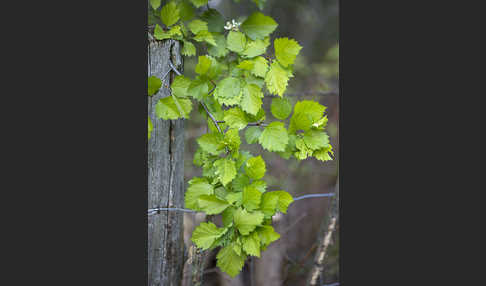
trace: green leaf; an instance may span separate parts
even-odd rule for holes
[[[264,193],[266,190],[266,186],[267,188],[266,182],[262,180],[256,180],[251,183],[250,186],[255,188],[261,192],[262,193]]]
[[[198,8],[207,4],[208,2],[208,0],[190,0],[192,4]]]
[[[248,58],[252,58],[261,55],[265,53],[267,48],[270,44],[269,36],[268,38],[267,36],[264,40],[260,40],[260,39],[254,41],[250,40],[247,41],[245,49],[242,53],[243,56]]]
[[[234,129],[230,128],[224,135],[224,144],[226,144],[232,153],[233,152],[237,152],[241,143],[241,138],[240,140],[238,129]]]
[[[265,15],[260,12],[254,12],[241,24],[240,29],[246,34],[253,40],[262,39],[270,34],[277,28],[278,24],[270,17]]]
[[[308,148],[312,150],[316,150],[324,148],[328,146],[329,142],[329,137],[325,132],[317,130],[309,130],[304,133],[303,138],[304,142]]]
[[[206,42],[214,46],[216,45],[216,43],[212,34],[208,31],[203,30],[199,32],[193,39],[199,42]]]
[[[247,118],[245,114],[240,108],[236,107],[235,108],[231,108],[225,111],[224,112],[224,119],[225,123],[229,125],[231,128],[235,128],[239,130],[245,128],[248,123]]]
[[[238,153],[240,154],[239,155],[237,159],[236,165],[237,169],[240,169],[244,163],[246,163],[247,160],[252,157],[250,153],[247,151],[242,151]]]
[[[234,222],[236,227],[242,235],[247,235],[251,232],[259,225],[263,222],[264,215],[262,212],[258,211],[253,212],[249,213],[244,209],[238,208],[234,213]]]
[[[161,10],[161,19],[164,24],[168,27],[174,24],[178,21],[180,17],[179,12],[179,8],[178,8],[176,3],[172,1],[164,5],[164,6]]]
[[[158,101],[157,105],[156,103],[155,110],[156,115],[159,119],[161,118],[165,120],[169,120],[169,119],[173,120],[181,118],[189,118],[189,115],[192,109],[192,102],[188,99],[175,99],[171,96],[163,98]],[[182,114],[179,109],[179,108],[174,100],[177,100],[181,110],[182,110]]]
[[[238,192],[242,192],[246,186],[248,186],[250,183],[250,179],[246,174],[239,172],[236,177],[232,182],[232,186],[234,190]]]
[[[272,62],[270,69],[267,73],[265,77],[265,82],[269,91],[273,94],[276,94],[282,97],[287,87],[288,81],[291,75],[291,73],[285,69],[277,62]]]
[[[271,193],[276,193],[279,197],[279,199],[277,205],[277,210],[283,213],[286,213],[287,211],[288,206],[294,201],[292,197],[288,192],[284,191],[275,191]]]
[[[195,243],[198,248],[205,250],[209,248],[213,243],[217,239],[223,235],[227,230],[226,228],[219,228],[211,222],[202,222],[199,226],[195,228],[192,234],[191,240]]]
[[[183,21],[187,21],[193,18],[195,14],[195,10],[193,6],[191,5],[186,1],[181,1],[178,6],[180,12],[179,12],[181,20]]]
[[[198,59],[198,63],[195,68],[195,72],[201,75],[206,74],[210,68],[212,63],[209,57],[205,55],[203,56],[199,56]]]
[[[242,247],[245,252],[249,255],[260,257],[260,238],[257,232],[252,232],[249,236],[244,236],[241,238],[242,242]]]
[[[222,143],[222,139],[223,139],[220,133],[206,133],[197,139],[197,142],[203,151],[207,152],[210,154],[215,155],[219,155],[222,151],[224,147]]]
[[[252,70],[254,64],[253,61],[249,60],[244,60],[240,62],[237,66],[238,68],[246,70]]]
[[[187,91],[191,83],[191,80],[182,75],[179,75],[174,78],[174,80],[171,85],[172,94],[177,97],[180,98],[187,97],[188,95]]]
[[[272,122],[265,128],[258,140],[262,147],[267,150],[273,152],[277,151],[278,152],[283,152],[288,142],[288,135],[283,123],[281,122]]]
[[[261,90],[257,85],[253,84],[246,84],[242,89],[242,96],[240,104],[243,111],[244,111],[252,115],[257,115],[257,114],[260,109],[262,105],[262,99],[264,95]]]
[[[286,67],[294,63],[296,57],[299,53],[302,48],[295,40],[286,38],[279,38],[274,40],[274,46],[276,58],[283,67]]]
[[[188,24],[188,27],[192,33],[196,35],[197,34],[201,31],[208,31],[208,27],[207,23],[201,20],[197,19],[195,19]]]
[[[189,41],[185,41],[184,39],[183,43],[183,47],[181,52],[183,56],[192,56],[196,55],[196,49],[193,43]]]
[[[218,214],[225,210],[230,204],[224,200],[222,200],[213,195],[201,195],[197,201],[199,208],[207,214],[211,215],[214,214]]]
[[[249,159],[246,163],[245,170],[246,174],[251,178],[257,180],[263,178],[265,174],[266,170],[266,166],[264,161],[261,156],[257,156],[259,157],[254,157]]]
[[[214,193],[214,189],[212,185],[208,183],[208,182],[205,178],[201,178],[195,177],[189,181],[189,186],[185,194],[185,207],[194,210],[201,210],[198,204],[198,200],[200,196],[205,195],[210,195]]]
[[[218,57],[222,57],[226,56],[229,52],[229,51],[226,47],[226,38],[222,35],[218,33],[213,33],[213,37],[216,43],[216,45],[208,47],[208,52],[211,56]]]
[[[209,88],[209,84],[208,80],[203,77],[196,77],[196,79],[192,80],[190,85],[187,91],[187,93],[195,99],[201,101],[204,96],[208,94]]]
[[[330,156],[333,155],[332,146],[329,144],[328,146],[324,148],[313,152],[313,156],[317,159],[324,162],[327,161],[334,159]]]
[[[279,198],[279,194],[274,192],[267,192],[262,195],[260,208],[261,210],[264,214],[266,218],[272,217],[275,213],[277,209],[277,206]]]
[[[223,185],[225,186],[234,179],[236,175],[236,170],[235,163],[231,158],[225,157],[227,158],[222,158],[214,162],[214,165],[216,169],[216,174]]]
[[[233,243],[224,247],[218,252],[217,257],[217,265],[221,270],[229,275],[234,278],[239,274],[243,267],[246,259],[246,255],[239,255],[235,252]]]
[[[227,47],[228,49],[237,53],[240,53],[244,51],[246,44],[246,38],[244,34],[240,32],[234,31],[230,31],[227,37]]]
[[[238,192],[236,193],[229,193],[225,198],[229,203],[239,207],[240,205],[241,207],[243,194],[242,192]]]
[[[258,7],[261,11],[262,9],[263,11],[264,7],[266,0],[252,0]]]
[[[289,116],[292,111],[292,106],[288,98],[282,98],[278,97],[272,99],[271,108],[271,112],[275,118],[282,120],[284,120]]]
[[[256,126],[251,126],[253,127],[248,127],[245,132],[245,136],[247,144],[253,144],[257,142],[258,142],[258,138],[259,138],[262,132],[260,128]]]
[[[220,33],[224,32],[224,25],[225,25],[223,16],[216,10],[214,9],[207,9],[201,16],[202,20],[206,21],[208,24],[208,28],[209,32],[215,32]]]
[[[258,56],[253,60],[254,66],[253,64],[253,68],[251,71],[252,74],[256,76],[264,78],[267,72],[268,68],[268,64],[267,60],[263,57],[262,56]]]
[[[242,202],[243,206],[248,210],[251,211],[259,208],[261,200],[262,193],[258,190],[256,188],[250,187],[245,187],[243,191]]]
[[[267,246],[274,241],[278,240],[280,238],[280,234],[276,232],[275,232],[273,227],[268,225],[264,225],[266,226],[259,226],[257,230],[258,235],[259,235],[262,246],[266,247]]]
[[[295,104],[294,108],[294,112],[290,121],[289,129],[292,133],[297,130],[302,130],[306,131],[311,129],[312,125],[317,122],[321,119],[326,108],[326,107],[322,105],[317,102],[308,100],[303,100],[305,101],[300,101]]]
[[[222,216],[223,225],[226,227],[230,226],[233,222],[233,216],[235,209],[234,207],[228,207],[223,211]]]
[[[161,0],[150,0],[151,7],[155,10],[159,8],[161,4]]]
[[[153,127],[150,117],[148,117],[148,139],[152,138],[151,137],[151,135],[153,128]]]
[[[177,25],[171,27],[169,31],[165,32],[157,23],[156,26],[154,30],[154,38],[158,40],[171,39],[169,38],[176,39],[182,39],[182,37],[181,26]]]
[[[219,82],[214,92],[214,96],[220,104],[224,104],[228,106],[239,104],[241,100],[242,95],[241,94],[241,84],[240,79],[233,77],[227,77]]]
[[[157,93],[157,92],[162,86],[162,82],[158,77],[154,76],[150,76],[148,79],[148,95],[151,96]]]

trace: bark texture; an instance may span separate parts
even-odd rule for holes
[[[165,207],[177,207],[182,208],[184,204],[183,160],[184,146],[184,120],[166,120],[158,119],[155,114],[155,106],[159,99],[170,96],[170,91],[168,87],[173,79],[175,73],[171,72],[168,76],[163,79],[163,85],[159,92],[148,99],[148,113],[153,125],[152,135],[148,143],[148,208]],[[162,286],[181,285],[184,254],[183,233],[183,213],[175,211],[163,211],[159,214],[148,216],[148,286]],[[179,70],[182,70],[182,60],[179,49],[179,42],[172,40],[164,41],[149,41],[148,50],[148,75],[162,78],[170,69],[168,62],[170,58],[172,62]]]

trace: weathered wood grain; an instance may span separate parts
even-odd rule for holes
[[[167,120],[157,119],[155,112],[155,106],[159,99],[171,95],[168,87],[174,76],[172,72],[163,81],[163,85],[159,92],[148,99],[148,112],[153,124],[153,132],[148,144],[148,208],[165,207],[177,207],[182,208],[184,204],[184,194],[183,171],[184,160],[183,156],[184,150],[184,120]],[[181,282],[184,256],[183,231],[183,212],[169,212],[165,211],[148,217],[148,286],[179,286]],[[162,78],[170,68],[168,63],[169,57],[179,70],[182,70],[182,60],[179,49],[179,42],[172,40],[164,41],[149,41],[148,50],[148,75]]]

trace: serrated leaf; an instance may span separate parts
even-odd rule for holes
[[[241,143],[241,138],[240,140],[238,129],[233,129],[231,128],[225,133],[224,138],[224,142],[231,152],[237,152]]]
[[[170,26],[174,24],[180,19],[179,10],[176,3],[172,1],[162,7],[161,12],[161,19],[164,24],[169,27]]]
[[[247,151],[242,151],[238,153],[240,154],[239,155],[236,162],[236,166],[238,170],[239,170],[244,163],[246,163],[247,160],[252,157],[250,153]]]
[[[231,128],[235,128],[238,130],[245,128],[248,123],[247,118],[245,114],[240,108],[236,107],[235,108],[231,108],[225,111],[224,112],[224,119],[225,123],[229,125]]]
[[[285,69],[277,62],[273,62],[270,67],[270,69],[267,73],[265,77],[265,82],[268,89],[272,94],[278,95],[282,97],[287,87],[288,81],[291,74]]]
[[[206,21],[208,24],[208,30],[211,32],[215,32],[220,33],[224,32],[224,19],[223,17],[217,10],[213,9],[207,9],[201,16],[202,20]]]
[[[259,56],[254,59],[253,60],[253,64],[254,62],[253,68],[251,71],[252,74],[256,76],[264,78],[267,72],[268,68],[268,63],[267,61],[264,57],[260,56]]]
[[[154,76],[150,76],[148,79],[148,95],[151,96],[157,93],[157,92],[162,86],[162,82],[158,77]]]
[[[231,204],[232,204],[238,207],[241,206],[242,202],[242,198],[243,194],[242,192],[238,192],[234,193],[229,193],[226,197],[225,199]]]
[[[254,84],[246,84],[242,89],[242,96],[240,104],[243,111],[244,111],[252,115],[257,115],[258,111],[261,109],[262,103],[262,99],[264,96],[263,91],[262,93],[261,88]]]
[[[189,181],[189,186],[185,194],[185,207],[197,211],[201,209],[198,204],[198,200],[200,196],[205,195],[210,195],[214,193],[214,189],[212,185],[208,183],[208,181],[204,178],[199,178],[195,177]]]
[[[231,158],[225,157],[227,158],[222,158],[214,162],[214,165],[216,169],[216,174],[223,185],[225,186],[234,179],[236,175],[236,170],[235,163]]]
[[[151,121],[150,117],[148,117],[148,139],[152,138],[151,137],[151,134],[153,129],[153,125]]]
[[[182,55],[187,56],[192,56],[196,55],[196,49],[193,43],[189,41],[183,41],[183,46],[181,51]]]
[[[266,247],[267,246],[274,241],[278,240],[280,238],[280,234],[276,232],[275,232],[273,227],[268,225],[264,225],[266,226],[259,226],[257,230],[258,235],[259,235],[262,246]]]
[[[302,130],[306,131],[311,129],[312,125],[317,122],[321,119],[326,108],[326,107],[322,105],[317,102],[308,100],[303,100],[305,101],[300,101],[295,104],[294,108],[294,112],[290,121],[289,131],[293,133],[297,130]]]
[[[223,139],[220,133],[216,133],[212,132],[213,133],[207,133],[203,135],[199,138],[198,137],[197,142],[203,151],[213,155],[219,155],[222,151],[224,147],[222,143],[222,139]]]
[[[261,192],[262,193],[264,193],[266,190],[267,186],[265,181],[261,180],[254,180],[250,185],[250,186],[255,188]]]
[[[234,190],[238,192],[242,192],[246,186],[248,186],[250,183],[250,179],[246,174],[239,172],[236,177],[232,182],[232,186]]]
[[[248,58],[252,58],[261,55],[265,53],[267,48],[270,44],[270,41],[268,37],[264,38],[266,39],[260,40],[260,39],[253,41],[251,40],[247,40],[245,50],[241,53],[244,57]]]
[[[317,159],[324,162],[327,161],[332,160],[334,159],[330,156],[333,155],[332,146],[329,144],[328,146],[324,148],[313,152],[313,156]]]
[[[197,77],[196,79],[192,80],[187,91],[188,95],[189,95],[198,100],[201,101],[204,96],[209,92],[209,84],[208,80],[202,77]]]
[[[181,40],[182,38],[181,26],[177,25],[171,27],[169,31],[165,32],[157,23],[156,26],[154,30],[154,38],[158,40],[171,39],[169,38]]]
[[[234,207],[228,207],[223,211],[222,216],[223,225],[226,227],[230,226],[233,222],[233,216],[235,209]]]
[[[235,252],[233,244],[231,244],[224,247],[218,252],[217,257],[217,265],[222,271],[226,273],[230,276],[234,278],[239,274],[243,267],[246,259],[246,255],[239,255]]]
[[[202,222],[199,226],[195,228],[192,234],[191,240],[195,243],[198,248],[205,250],[211,247],[215,240],[222,236],[227,230],[226,228],[219,228],[211,222]]]
[[[239,231],[242,235],[247,235],[251,232],[259,225],[263,222],[264,215],[262,212],[258,211],[253,212],[249,213],[244,209],[238,208],[234,213],[234,222],[235,226]]]
[[[250,235],[241,237],[243,250],[249,255],[260,257],[260,238],[257,232],[252,232]]]
[[[262,132],[260,128],[256,126],[251,126],[253,127],[248,127],[245,132],[245,136],[247,144],[253,144],[257,142],[258,142],[258,138],[259,138]]]
[[[312,155],[313,151],[312,149],[308,148],[308,146],[307,146],[302,138],[297,138],[295,142],[296,144],[296,149],[297,147],[298,151],[294,152],[294,156],[299,160],[303,160]]]
[[[186,1],[181,1],[178,5],[180,17],[182,21],[187,21],[193,18],[195,14],[195,10],[193,6],[191,5]]]
[[[192,4],[198,8],[207,4],[208,2],[208,0],[190,0]]]
[[[282,98],[278,97],[272,99],[271,108],[271,112],[275,118],[279,119],[280,120],[284,120],[289,116],[292,111],[292,106],[288,98]]]
[[[257,209],[258,209],[260,204],[261,200],[262,193],[258,190],[256,188],[250,187],[245,187],[243,191],[242,203],[245,208],[250,211]]]
[[[230,31],[227,37],[227,48],[232,51],[239,53],[243,52],[246,46],[246,38],[244,34],[240,32],[236,31]]]
[[[291,65],[294,63],[296,57],[299,53],[302,48],[295,40],[286,38],[278,38],[274,40],[275,55],[280,64],[284,67]]]
[[[277,210],[283,213],[286,213],[287,211],[288,206],[294,201],[292,197],[288,192],[284,191],[275,191],[271,193],[273,193],[277,194],[279,197],[277,205]]]
[[[213,33],[213,37],[215,42],[216,42],[216,45],[208,47],[208,52],[211,56],[218,57],[222,57],[226,56],[229,52],[229,51],[226,47],[226,38],[222,35],[218,33]]]
[[[219,199],[214,195],[201,195],[197,201],[197,203],[200,209],[201,210],[210,215],[214,214],[218,214],[225,210],[230,205],[227,201]]]
[[[277,28],[278,24],[270,17],[265,15],[260,12],[254,12],[241,24],[240,29],[246,34],[253,40],[262,39],[270,34]]]
[[[237,66],[238,68],[251,71],[254,65],[253,61],[249,60],[244,60],[240,62]]]
[[[201,75],[206,74],[210,68],[212,63],[209,57],[204,55],[205,56],[199,56],[198,58],[198,62],[195,68],[195,72]]]
[[[206,22],[198,19],[195,19],[188,24],[188,27],[191,32],[196,35],[197,34],[201,31],[208,31],[208,26]]]
[[[180,98],[187,97],[188,94],[187,91],[191,83],[191,80],[182,75],[177,75],[171,85],[172,94],[177,97]]]
[[[219,82],[214,92],[214,96],[220,104],[224,104],[228,106],[239,104],[241,100],[241,84],[240,79],[232,77],[227,77]]]
[[[283,123],[281,122],[272,122],[265,128],[258,140],[262,147],[267,150],[273,152],[280,152],[284,151],[286,146],[288,142],[288,135]]]
[[[161,4],[161,0],[150,0],[151,7],[155,10],[159,8]]]
[[[257,157],[250,158],[246,163],[245,170],[246,174],[251,178],[257,180],[263,178],[265,174],[266,170],[266,166],[264,161],[262,157],[261,156],[257,156]]]
[[[175,99],[171,96],[163,98],[158,101],[157,105],[156,103],[155,110],[156,115],[159,119],[161,118],[165,120],[173,120],[181,118],[188,118],[190,113],[192,109],[192,102],[188,99]],[[182,114],[179,109],[179,108],[174,100],[177,100],[181,110],[182,110]]]
[[[274,192],[267,192],[262,195],[260,208],[263,213],[264,213],[266,218],[271,217],[274,215],[277,209],[277,206],[279,198],[279,194]]]
[[[308,148],[312,150],[316,150],[327,147],[329,143],[329,137],[324,131],[314,130],[307,130],[303,135],[303,139]]]
[[[204,30],[203,30],[198,33],[197,33],[193,39],[199,42],[206,42],[214,46],[216,45],[216,43],[213,36],[211,32]]]

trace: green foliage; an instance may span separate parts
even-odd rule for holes
[[[155,40],[174,39],[182,42],[181,53],[185,56],[196,56],[196,51],[204,53],[198,55],[194,78],[176,75],[170,87],[170,96],[160,99],[156,105],[156,117],[163,120],[188,118],[192,108],[192,100],[205,105],[217,122],[219,130],[210,116],[206,117],[208,132],[197,139],[198,147],[192,163],[202,168],[202,176],[190,179],[185,195],[185,207],[211,215],[222,215],[223,226],[219,227],[210,222],[201,223],[194,231],[191,238],[197,247],[203,250],[221,247],[217,255],[217,266],[232,277],[240,273],[248,255],[260,257],[262,251],[281,236],[271,227],[271,218],[278,212],[286,213],[293,200],[292,196],[284,190],[267,192],[267,184],[263,179],[268,168],[260,155],[254,155],[241,149],[240,131],[248,144],[260,144],[264,150],[277,153],[284,158],[302,160],[311,157],[324,162],[332,159],[333,153],[325,128],[328,120],[324,114],[325,107],[314,101],[298,101],[294,107],[285,94],[289,81],[293,76],[293,67],[295,60],[302,48],[295,40],[284,37],[274,40],[274,54],[268,53],[272,35],[278,25],[272,18],[260,12],[253,12],[239,27],[236,23],[225,31],[225,19],[216,9],[206,9],[201,14],[197,14],[198,8],[207,4],[208,0],[185,0],[169,1],[161,8],[161,1],[150,0],[151,21],[158,23],[153,32]],[[264,89],[279,97],[272,98],[270,112],[278,121],[265,123],[266,114],[263,108]],[[152,75],[148,80],[148,96],[155,95],[162,87],[162,80]],[[152,137],[152,119],[148,118],[148,138]],[[265,0],[252,0],[262,10]]]

